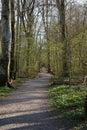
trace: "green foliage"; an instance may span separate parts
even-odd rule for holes
[[[78,107],[82,107],[84,105],[84,101],[86,94],[86,92],[84,91],[78,91],[77,88],[72,86],[73,87],[65,86],[57,86],[53,88],[50,90],[51,97],[52,96],[53,97],[52,100],[53,104],[58,108],[62,108],[62,109],[66,108],[70,108],[75,107],[73,108]]]
[[[11,92],[15,90],[14,88],[10,88],[6,86],[4,87],[0,87],[0,98],[4,98],[6,96]]]
[[[75,23],[71,25],[74,21],[72,23],[70,20],[70,26],[67,20],[66,24],[67,23],[68,23],[67,27],[69,27],[68,34],[66,37],[66,42],[68,43],[67,46],[66,54],[67,56],[67,60],[68,68],[71,73],[71,75],[76,76],[76,75],[79,76],[86,75],[86,73],[85,69],[87,69],[87,50],[86,52],[87,48],[87,33],[86,24],[84,27],[83,25],[79,23],[78,22],[78,26],[80,24],[80,26],[78,30],[76,27],[76,23]],[[48,27],[49,46],[50,50],[50,64],[52,72],[54,72],[56,76],[57,75],[61,76],[62,74],[63,68],[62,70],[63,66],[63,60],[65,59],[62,59],[63,51],[63,43],[61,43],[59,37],[61,35],[57,35],[61,32],[58,32],[59,26],[58,21],[52,19],[51,24],[52,25]]]
[[[71,68],[70,68],[73,76],[74,75],[78,75],[76,76],[82,75],[86,75],[86,73],[85,69],[87,69],[87,55],[86,57],[87,53],[87,36],[86,38],[87,34],[87,29],[85,29],[83,30],[76,35],[71,40],[70,48],[71,52]]]
[[[70,79],[67,77],[60,77],[54,76],[52,79],[52,81],[56,81],[54,80],[59,81],[66,81]]]
[[[84,119],[84,104],[85,98],[87,94],[87,87],[83,87],[78,90],[78,87],[77,86],[73,86],[69,87],[70,86],[59,85],[61,86],[53,86],[53,87],[49,89],[49,95],[51,99],[51,105],[56,108],[56,110],[60,111],[61,114],[60,114],[62,118],[67,119],[75,120],[77,121],[82,121],[80,122],[84,124],[81,127],[85,124],[83,123]],[[79,122],[78,122],[78,126],[75,128],[80,128]],[[87,130],[87,127],[86,128]]]
[[[67,112],[63,113],[62,117],[65,119],[70,119],[82,121],[84,120],[84,114],[83,109],[78,109],[80,108]]]

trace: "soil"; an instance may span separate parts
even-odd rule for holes
[[[46,73],[40,73],[38,77],[32,80],[26,81],[25,83],[21,83],[19,89],[18,89],[14,92],[10,94],[9,95],[9,96],[4,99],[0,100],[0,130],[73,130],[74,123],[72,122],[74,121],[66,121],[61,119],[59,115],[53,112],[53,108],[51,108],[49,99],[48,95],[48,91],[51,75]]]

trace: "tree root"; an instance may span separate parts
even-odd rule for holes
[[[15,88],[12,82],[11,80],[11,82],[7,82],[7,86],[10,88]]]

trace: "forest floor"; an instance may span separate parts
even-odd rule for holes
[[[40,73],[38,77],[34,79],[30,80],[20,84],[21,86],[15,91],[11,93],[5,98],[0,100],[0,130],[73,130],[75,123],[74,121],[65,120],[60,118],[60,114],[56,113],[50,105],[50,99],[49,101],[48,91],[51,75],[46,73]]]

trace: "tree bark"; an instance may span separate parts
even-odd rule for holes
[[[15,58],[16,62],[15,60],[15,66],[16,72],[15,76],[18,76],[19,78],[19,61],[20,57],[19,59],[20,55],[19,57],[19,50],[20,52],[19,47],[20,49],[19,44],[19,29],[20,31],[19,27],[20,23],[19,25],[20,21],[20,2],[21,1],[17,0],[17,16],[16,29],[16,36],[15,34],[16,39],[15,50]]]
[[[14,79],[15,77],[15,70],[16,72],[15,67],[15,62],[14,58],[15,46],[15,17],[14,4],[14,0],[11,0],[11,37],[12,35],[11,40],[11,57],[10,70],[10,79]]]
[[[47,60],[48,64],[47,62],[48,73],[50,73],[51,69],[50,64],[50,48],[48,36],[48,0],[46,0],[46,24],[45,29],[47,42]]]
[[[3,86],[8,82],[9,76],[9,67],[10,53],[10,35],[9,20],[9,11],[10,13],[9,8],[9,0],[4,0],[0,1],[2,2],[2,41],[1,45],[2,51],[1,63],[0,68],[0,87],[2,85]]]
[[[67,57],[67,47],[66,36],[65,25],[66,27],[65,20],[65,0],[56,0],[57,6],[59,11],[60,21],[60,34],[61,32],[60,40],[63,44],[63,58],[62,56],[63,64],[63,74],[62,72],[63,77],[65,77],[69,76],[68,68]]]

